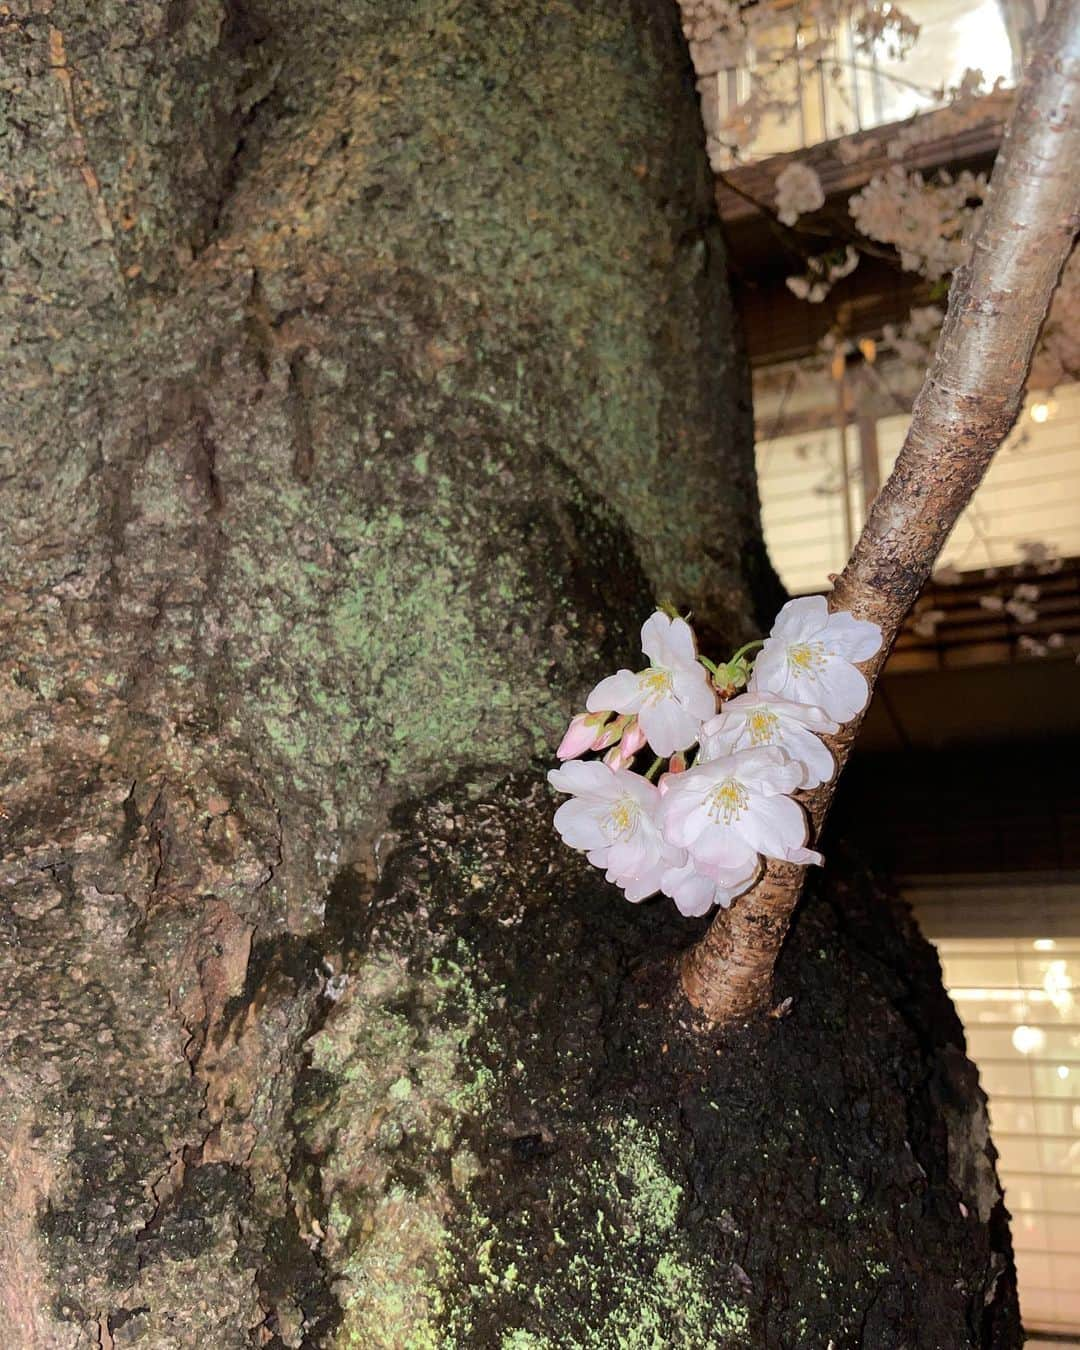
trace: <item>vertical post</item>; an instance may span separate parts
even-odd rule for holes
[[[834,360],[833,373],[836,385],[837,397],[837,425],[839,436],[839,441],[844,534],[844,544],[846,552],[850,555],[854,542],[854,523],[851,503],[849,470],[846,435],[849,413],[847,394],[846,369],[842,353],[838,353]]]
[[[880,459],[877,432],[877,422],[875,417],[867,412],[856,419],[862,475],[862,485],[865,513],[867,516],[880,489]]]

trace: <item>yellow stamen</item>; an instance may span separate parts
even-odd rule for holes
[[[651,667],[640,674],[640,683],[647,692],[647,702],[654,703],[670,695],[672,686],[671,674],[665,668]]]
[[[711,790],[706,797],[706,809],[713,818],[720,820],[726,825],[730,825],[741,816],[749,801],[749,793],[736,779],[728,778]]]
[[[626,795],[617,800],[612,807],[606,822],[607,832],[613,840],[629,838],[635,831],[640,813],[640,807],[634,798]]]
[[[779,719],[775,713],[765,709],[758,709],[750,714],[747,721],[751,745],[755,746],[771,744],[775,740],[779,725]]]
[[[793,645],[787,649],[787,658],[789,665],[798,673],[807,673],[823,668],[826,664],[826,656],[824,644],[820,641]]]

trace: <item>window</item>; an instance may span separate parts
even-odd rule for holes
[[[812,17],[778,7],[774,22],[756,28],[742,67],[721,69],[700,80],[703,107],[711,130],[738,118],[754,84],[767,89],[771,106],[763,113],[748,143],[727,162],[763,159],[899,120],[942,106],[942,89],[959,86],[968,67],[981,70],[987,90],[1000,78],[1009,85],[1015,81],[1020,32],[1010,32],[998,0],[904,0],[899,8],[920,26],[920,36],[906,58],[891,59],[882,40],[866,52],[847,20],[835,30],[820,30]]]
[[[999,1174],[1010,1213],[1023,1320],[1027,1331],[1061,1334],[1080,1330],[1080,933],[1072,937],[949,937],[938,940],[945,980],[965,1027],[969,1054],[979,1067],[981,1083],[988,1095],[992,1137],[999,1152]],[[1031,931],[1030,896],[1018,912]],[[926,928],[933,932],[933,915],[920,914]]]
[[[828,573],[840,571],[866,515],[862,480],[869,453],[882,481],[893,465],[908,427],[908,415],[882,417],[875,422],[873,441],[852,422],[842,436],[834,426],[796,435],[782,435],[758,443],[757,462],[765,537],[775,566],[788,589],[797,594],[826,589]],[[1012,434],[999,450],[982,485],[950,536],[940,561],[961,570],[1005,566],[1024,560],[1026,543],[1042,543],[1055,557],[1080,557],[1080,384],[1029,399]]]

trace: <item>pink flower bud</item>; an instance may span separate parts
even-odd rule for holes
[[[621,745],[624,759],[628,760],[645,746],[647,739],[644,731],[636,717],[631,717],[629,725],[623,734]]]
[[[671,774],[676,774],[685,772],[686,768],[686,758],[684,753],[679,752],[671,756],[669,763],[667,772]]]
[[[618,716],[604,727],[596,737],[591,747],[594,750],[602,750],[614,745],[619,742],[628,723],[632,719],[626,716]]]
[[[588,750],[597,748],[598,733],[609,715],[608,713],[578,714],[573,718],[556,751],[557,757],[561,760],[576,758]]]

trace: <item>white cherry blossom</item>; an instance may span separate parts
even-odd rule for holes
[[[606,711],[637,715],[642,729],[657,755],[667,757],[692,745],[698,740],[702,723],[716,712],[716,699],[704,669],[698,661],[692,630],[686,622],[657,611],[644,624],[641,631],[641,647],[652,663],[647,669],[635,673],[625,669],[601,681],[589,695],[586,705],[590,713]]]
[[[821,734],[833,734],[840,729],[820,708],[791,702],[766,690],[759,690],[752,679],[747,692],[724,702],[721,713],[703,726],[699,762],[706,762],[736,751],[767,746],[776,746],[804,770],[800,788],[808,789],[830,780],[836,767],[831,752],[820,739]]]
[[[701,862],[689,861],[682,866],[665,872],[660,883],[663,893],[673,899],[680,912],[687,917],[704,915],[716,905],[728,909],[735,897],[747,890],[753,883],[759,873],[759,862],[755,855],[753,862],[734,868],[726,868]]]
[[[808,821],[801,807],[787,795],[797,789],[804,770],[773,746],[750,750],[743,750],[697,765],[665,784],[659,818],[667,841],[688,851],[695,864],[734,869],[751,867],[757,854],[792,863],[821,863],[821,855],[804,847],[808,834]]]
[[[657,787],[642,776],[625,769],[614,769],[601,762],[572,760],[548,773],[548,781],[558,790],[573,795],[557,809],[553,823],[567,846],[586,853],[590,862],[606,871],[606,879],[623,889],[628,900],[638,902],[659,890],[664,874],[684,863],[686,854],[663,838],[657,818],[661,795]]]
[[[825,203],[825,195],[819,176],[811,166],[798,160],[793,160],[784,167],[775,180],[775,203],[779,220],[792,227],[801,215],[816,211]]]
[[[851,663],[869,660],[880,648],[882,640],[880,626],[856,619],[847,612],[830,613],[824,596],[808,596],[795,599],[784,605],[754,664],[754,683],[757,690],[774,693],[793,703],[820,708],[826,716],[844,723],[858,714],[868,702],[869,689],[865,676]]]

